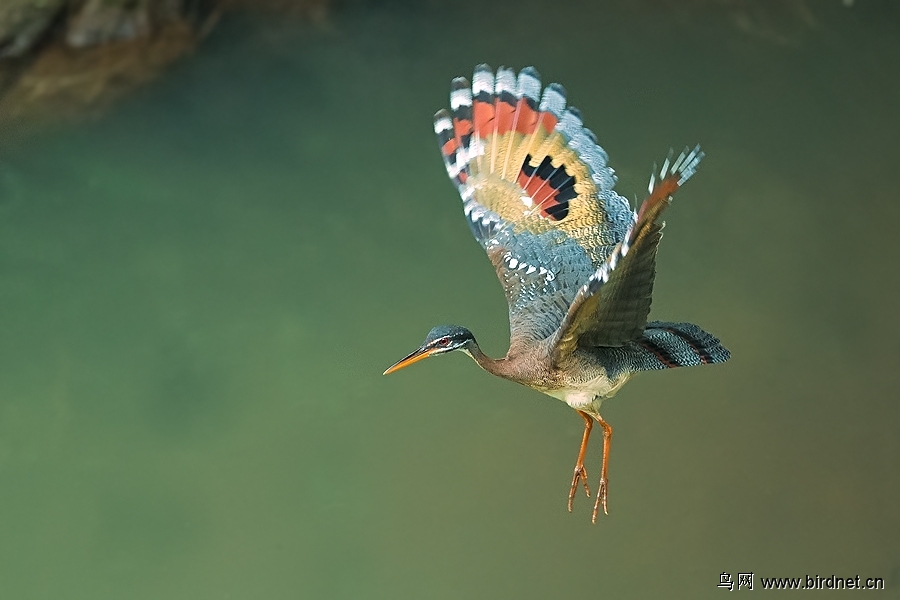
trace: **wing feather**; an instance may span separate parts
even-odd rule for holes
[[[566,105],[566,91],[560,84],[551,83],[542,89],[539,72],[529,66],[517,73],[502,67],[495,72],[486,64],[476,66],[471,84],[462,76],[451,82],[450,109],[435,114],[435,128],[447,172],[459,190],[470,229],[491,260],[509,301],[511,345],[546,339],[557,330],[582,284],[606,261],[637,218],[626,200],[614,192],[616,177],[594,135],[583,126],[579,111]]]
[[[578,292],[551,344],[556,358],[570,354],[578,347],[616,347],[641,338],[647,324],[655,275],[655,261],[664,223],[660,219],[676,191],[695,171],[704,154],[697,146],[692,152],[685,150],[673,164],[667,158],[660,172],[657,186],[655,169],[650,184],[650,195],[642,204],[637,220],[622,243],[617,246],[608,259],[587,281]]]

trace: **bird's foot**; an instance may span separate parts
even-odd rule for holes
[[[571,485],[568,497],[568,511],[572,512],[574,498],[575,496],[579,481],[580,480],[584,487],[587,497],[591,496],[588,483],[586,470],[583,464],[577,464],[575,468]]]
[[[607,495],[608,483],[606,478],[601,478],[599,484],[597,496],[593,510],[592,519],[592,523],[596,523],[597,518],[600,506],[602,505],[604,514],[608,515],[607,504]]]

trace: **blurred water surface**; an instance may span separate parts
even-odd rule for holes
[[[715,14],[644,3],[606,6],[560,1],[550,16],[536,3],[349,4],[318,27],[272,18],[233,17],[223,23],[196,55],[101,119],[61,128],[7,148],[0,164],[0,587],[3,598],[398,598],[703,597],[719,595],[719,573],[886,577],[889,598],[900,590],[900,370],[896,167],[900,96],[900,19],[894,4],[821,2],[816,13],[775,33]],[[668,213],[652,316],[697,322],[723,339],[734,355],[725,366],[640,375],[604,406],[616,433],[611,460],[610,515],[591,527],[589,500],[579,497],[572,515],[564,507],[582,422],[558,401],[482,373],[463,355],[427,362],[385,379],[381,370],[414,348],[432,325],[449,321],[469,326],[489,354],[506,352],[506,305],[490,265],[469,233],[433,140],[431,115],[446,103],[449,80],[482,62],[539,68],[546,82],[561,81],[609,153],[623,195],[640,197],[652,164],[673,147],[701,142],[709,156]],[[588,469],[594,486],[600,458],[599,437],[591,448]]]

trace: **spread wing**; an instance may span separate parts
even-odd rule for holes
[[[624,241],[614,249],[603,266],[590,276],[578,292],[551,344],[555,357],[560,357],[572,352],[576,347],[620,346],[643,337],[650,309],[652,289],[655,275],[655,259],[664,224],[659,219],[677,189],[692,176],[704,154],[697,146],[692,152],[685,151],[673,163],[667,158],[660,172],[657,186],[655,173],[651,178],[648,198],[642,203],[636,222],[627,234]]]
[[[608,259],[637,219],[628,202],[612,190],[617,179],[593,133],[584,127],[577,109],[566,107],[565,89],[554,83],[541,90],[539,74],[531,66],[518,73],[502,67],[495,73],[486,65],[477,66],[471,84],[464,78],[453,79],[450,98],[451,108],[435,114],[435,127],[447,171],[462,197],[465,215],[476,240],[485,248],[508,298],[512,346],[548,338],[557,331],[581,287]]]

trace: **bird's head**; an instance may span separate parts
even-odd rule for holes
[[[474,337],[468,329],[454,325],[444,325],[435,327],[429,332],[421,346],[416,350],[387,369],[383,374],[387,375],[428,357],[468,348],[469,344],[474,342]]]

